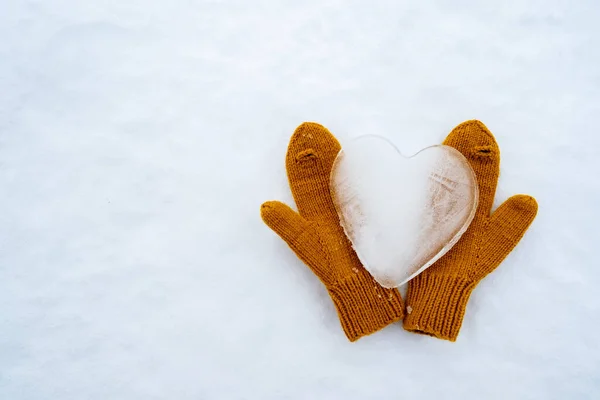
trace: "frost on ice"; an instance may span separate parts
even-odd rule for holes
[[[341,223],[357,254],[364,266],[382,286],[390,288],[402,285],[431,265],[444,254],[458,241],[473,219],[478,201],[478,189],[474,173],[467,161],[456,149],[442,145],[429,147],[409,158],[404,157],[390,142],[380,136],[368,135],[357,138],[346,144],[335,161],[331,177],[331,192]]]

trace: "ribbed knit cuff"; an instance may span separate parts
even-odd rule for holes
[[[387,289],[382,287],[365,271],[361,270],[333,286],[328,288],[331,297],[335,303],[342,326],[349,340],[354,342],[361,337],[375,332],[394,322],[401,320],[404,315],[404,308],[400,293],[395,289]]]
[[[468,300],[475,284],[458,277],[440,276],[421,274],[409,282],[406,301],[407,307],[407,315],[403,322],[404,329],[416,333],[424,334],[451,341],[456,341],[462,322]]]

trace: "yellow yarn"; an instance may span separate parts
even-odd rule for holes
[[[261,216],[265,223],[282,238],[303,262],[316,274],[326,287],[336,307],[344,331],[350,341],[354,341],[361,337],[372,333],[403,317],[403,303],[398,290],[382,288],[362,266],[351,246],[342,229],[330,195],[329,180],[333,163],[340,149],[339,143],[327,129],[317,123],[303,123],[296,130],[291,138],[286,157],[286,165],[289,183],[298,211],[296,212],[282,202],[270,201],[261,205]]]
[[[457,149],[468,159],[477,176],[480,195],[479,204],[474,220],[459,242],[445,255],[432,266],[409,282],[406,302],[408,311],[404,323],[404,329],[417,333],[425,334],[452,341],[456,340],[461,326],[469,296],[476,285],[499,265],[518,243],[536,216],[538,208],[536,200],[532,196],[518,195],[509,198],[490,216],[499,175],[500,151],[495,139],[483,123],[473,120],[462,123],[451,132],[444,143]]]

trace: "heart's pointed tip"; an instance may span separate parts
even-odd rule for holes
[[[381,286],[387,289],[395,289],[401,286],[403,283],[409,281],[405,274],[400,271],[384,271],[386,272],[379,271],[375,271],[371,272],[367,267],[367,270],[371,275],[376,282]],[[362,263],[366,266],[368,264]]]
[[[381,286],[387,289],[393,289],[397,287],[398,285],[397,286],[396,282],[384,281],[382,282],[378,282]]]

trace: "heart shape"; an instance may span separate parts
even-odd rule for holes
[[[426,148],[411,157],[404,157],[397,148],[385,138],[373,135],[367,135],[356,138],[344,146],[334,162],[330,183],[332,198],[342,226],[361,262],[379,284],[387,288],[399,287],[430,266],[452,248],[468,228],[474,217],[478,202],[478,188],[475,174],[466,158],[457,150],[449,146],[439,145]]]

